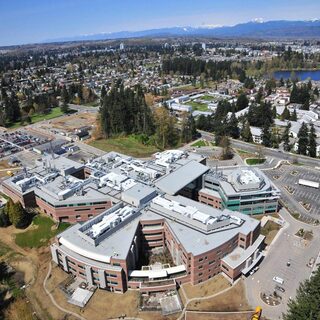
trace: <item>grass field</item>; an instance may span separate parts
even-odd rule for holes
[[[49,240],[57,234],[65,230],[69,225],[68,223],[60,223],[58,228],[55,228],[55,223],[48,217],[37,215],[33,220],[31,227],[31,229],[25,232],[17,234],[15,240],[16,244],[22,247],[33,248],[38,248],[44,246],[48,244]]]
[[[31,119],[32,123],[40,122],[40,121],[53,119],[63,115],[64,114],[61,110],[60,107],[55,107],[57,108],[52,108],[50,113],[48,114],[35,114],[31,116]],[[9,126],[11,129],[17,128],[22,126],[20,121],[18,121]],[[28,124],[27,122],[23,125],[27,125]]]
[[[280,229],[280,225],[272,221],[268,221],[261,229],[261,234],[265,236],[266,237],[265,240],[266,245],[270,245],[272,241]]]
[[[201,140],[199,140],[197,141],[190,146],[194,147],[203,147],[208,145],[205,141]]]
[[[205,95],[200,98],[200,99],[204,100],[209,101],[209,102],[214,100],[214,97],[213,97],[209,95]]]
[[[190,283],[183,284],[183,287],[188,298],[190,299],[198,297],[203,297],[212,295],[217,293],[225,289],[230,287],[230,284],[226,278],[225,279],[221,274],[217,275],[211,279],[203,283],[195,285],[191,285]]]
[[[214,311],[218,312],[237,311],[245,311],[251,309],[246,298],[245,287],[243,281],[239,281],[238,283],[234,285],[231,289],[215,297],[202,300],[193,301],[188,305],[187,310],[204,311]]]
[[[249,165],[255,165],[264,163],[267,160],[265,159],[251,158],[247,158],[249,159],[246,159],[246,163]]]
[[[208,111],[208,107],[207,104],[198,103],[198,102],[191,101],[191,102],[186,103],[191,106],[192,106],[193,110],[204,111]]]
[[[121,137],[105,139],[90,141],[90,145],[97,148],[107,152],[112,151],[123,153],[127,155],[130,155],[134,157],[138,157],[142,158],[144,157],[148,157],[155,153],[159,151],[155,146],[149,145],[145,145],[140,142],[132,136],[126,137]]]

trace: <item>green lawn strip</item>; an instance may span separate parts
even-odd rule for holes
[[[199,140],[197,141],[190,146],[194,147],[203,147],[207,145],[205,141],[201,140]]]
[[[56,107],[51,109],[50,113],[46,114],[35,114],[31,116],[31,123],[33,124],[44,120],[48,120],[56,118],[65,114],[61,111],[60,107]],[[8,127],[12,129],[20,127],[24,125],[28,125],[28,123],[26,122],[22,125],[20,121],[17,121]]]
[[[266,159],[250,158],[249,158],[245,160],[246,164],[251,165],[255,165],[264,163],[266,160]]]
[[[239,154],[249,154],[252,152],[244,151],[246,150],[236,149],[236,152]]]
[[[192,101],[190,102],[189,102],[186,104],[192,106],[193,110],[204,111],[208,111],[208,106],[209,105],[200,103]]]
[[[114,138],[104,139],[97,140],[90,142],[90,145],[104,151],[113,151],[117,152],[122,153],[136,157],[147,157],[159,151],[155,146],[151,145],[145,145],[140,142],[132,136],[126,137],[118,137]]]
[[[35,248],[39,248],[39,247],[47,245],[49,240],[56,235],[64,230],[70,225],[66,223],[60,223],[58,228],[54,228],[55,222],[48,217],[41,216],[37,216],[33,219],[32,226],[34,228],[25,232],[16,234],[15,240],[16,244],[22,247]]]
[[[205,96],[201,96],[200,99],[205,100],[210,102],[214,100],[214,97],[207,95],[203,95]]]

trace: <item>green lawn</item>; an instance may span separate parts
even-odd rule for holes
[[[206,142],[202,140],[199,140],[197,141],[190,146],[195,147],[202,147],[207,146],[207,143]]]
[[[192,102],[189,102],[186,104],[192,106],[193,110],[204,111],[208,111],[208,107],[207,104],[197,103],[199,102],[190,101]]]
[[[250,154],[250,152],[244,150],[238,149],[236,149],[236,152],[240,154]]]
[[[214,97],[213,97],[209,95],[205,95],[199,98],[203,100],[210,101],[208,102],[214,101]]]
[[[246,159],[246,163],[249,165],[255,165],[264,163],[266,160],[266,159],[250,158],[248,159]]]
[[[48,114],[35,114],[31,116],[32,123],[40,122],[40,121],[53,119],[63,115],[64,114],[60,109],[60,107],[55,107],[57,108],[52,108],[50,113]],[[17,128],[22,126],[20,121],[18,121],[9,126],[11,128]],[[25,122],[24,125],[26,125],[29,123]]]
[[[159,151],[155,146],[151,145],[145,145],[140,142],[132,136],[126,137],[118,137],[114,138],[104,139],[97,140],[90,142],[90,145],[97,148],[107,152],[112,151],[123,153],[127,155],[130,155],[134,157],[148,157],[155,153]]]
[[[100,101],[98,100],[84,104],[86,106],[95,107],[100,106]]]
[[[22,233],[17,233],[15,240],[16,244],[22,247],[35,248],[39,248],[39,247],[47,245],[50,239],[70,226],[68,223],[60,223],[58,228],[55,228],[55,222],[48,217],[37,215],[33,220],[32,225],[32,229]]]

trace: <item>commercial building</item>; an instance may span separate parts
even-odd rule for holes
[[[199,192],[199,201],[201,202],[220,209],[226,208],[235,211],[239,211],[248,214],[260,214],[277,212],[278,208],[278,201],[280,197],[280,190],[266,177],[262,171],[256,168],[246,167],[241,167],[239,168],[227,168],[211,171],[203,176],[203,187]]]

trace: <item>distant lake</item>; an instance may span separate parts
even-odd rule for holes
[[[314,70],[306,71],[308,70],[304,70],[300,71],[293,71],[295,75],[295,77],[302,81],[307,79],[309,78],[312,80],[316,81],[320,81],[320,70]],[[290,79],[292,74],[292,71],[277,71],[273,73],[276,80],[280,80],[282,77],[284,80],[289,79]]]

